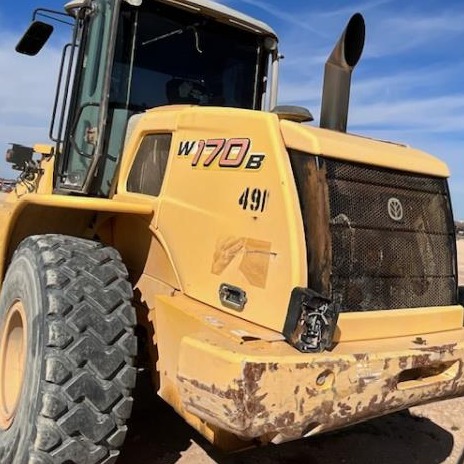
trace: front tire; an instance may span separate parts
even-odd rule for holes
[[[26,238],[16,251],[3,283],[0,299],[0,412],[0,463],[5,464],[98,464],[115,462],[127,431],[126,422],[130,415],[132,404],[131,392],[135,384],[135,370],[133,364],[137,349],[133,331],[136,321],[134,309],[131,304],[132,288],[127,279],[127,272],[116,250],[92,241],[58,235],[45,235]]]

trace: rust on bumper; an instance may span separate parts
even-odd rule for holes
[[[464,357],[464,330],[422,336],[424,343],[418,346],[411,337],[377,341],[340,344],[333,352],[311,355],[298,353],[284,342],[267,343],[260,341],[238,344],[222,340],[211,334],[200,334],[186,337],[181,341],[177,380],[177,387],[184,409],[209,423],[246,440],[256,438],[262,441],[278,443],[334,429],[423,403],[463,395],[464,383],[462,364]]]

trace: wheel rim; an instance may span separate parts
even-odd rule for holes
[[[22,388],[26,361],[27,332],[26,317],[23,305],[19,300],[16,300],[6,313],[5,321],[1,329],[0,360],[0,428],[5,430],[10,427],[14,419]]]

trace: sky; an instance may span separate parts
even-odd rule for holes
[[[318,124],[324,63],[350,16],[356,12],[363,13],[366,23],[366,43],[363,56],[353,74],[348,131],[355,133],[405,143],[438,156],[448,164],[452,173],[450,184],[456,219],[464,219],[464,0],[284,0],[222,0],[228,6],[267,22],[279,34],[281,51],[285,57],[281,64],[279,103],[306,106],[313,114]],[[0,154],[6,151],[9,142],[29,144],[48,141],[48,129],[62,44],[67,36],[66,26],[61,27],[41,54],[33,58],[15,54],[14,47],[29,23],[33,9],[39,7],[62,9],[63,2],[56,0],[23,0],[16,2],[0,1]],[[6,163],[0,160],[0,176],[15,176]]]

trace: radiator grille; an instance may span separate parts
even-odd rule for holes
[[[318,169],[325,173],[328,217],[331,253],[330,292],[333,300],[344,312],[451,305],[456,303],[456,283],[454,253],[454,230],[446,180],[327,159],[317,158]],[[301,202],[310,202],[315,200],[303,197],[301,174],[295,173]],[[303,162],[308,163],[311,156],[299,154],[292,163],[294,169]],[[304,218],[308,247],[314,246],[315,237],[308,237],[310,217]],[[302,206],[303,214],[307,216],[310,208]]]

